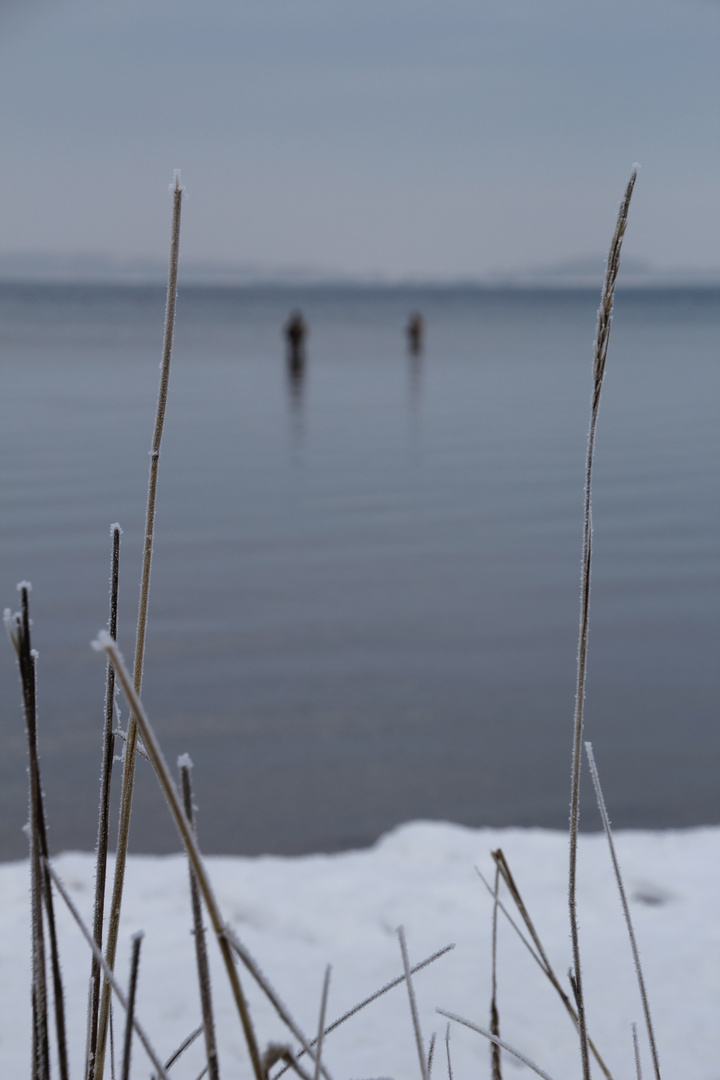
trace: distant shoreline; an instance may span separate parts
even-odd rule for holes
[[[325,293],[379,295],[445,295],[449,294],[512,295],[584,294],[599,292],[600,276],[573,280],[548,278],[487,281],[462,280],[452,281],[422,281],[376,282],[366,280],[324,279],[310,280],[201,278],[188,273],[180,284],[183,290],[218,291],[307,294]],[[115,290],[150,289],[166,291],[166,283],[154,276],[113,277],[100,275],[72,276],[7,275],[0,268],[0,288],[7,290],[36,288],[61,290],[92,289]],[[720,292],[720,279],[691,280],[636,277],[623,282],[618,292],[649,293],[692,293],[715,294]]]

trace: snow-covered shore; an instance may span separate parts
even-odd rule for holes
[[[571,960],[566,899],[567,841],[565,834],[543,830],[476,830],[443,823],[417,822],[395,829],[369,850],[298,858],[207,858],[209,870],[223,912],[305,1031],[315,1034],[325,964],[333,964],[328,1011],[331,1020],[403,971],[396,928],[404,925],[412,964],[453,941],[457,947],[414,978],[425,1042],[438,1031],[434,1076],[446,1076],[445,1019],[436,1013],[436,1006],[488,1027],[492,901],[473,868],[492,878],[490,850],[502,846],[558,977],[566,984]],[[616,841],[647,981],[664,1078],[720,1080],[720,826],[671,832],[619,832]],[[144,929],[137,1012],[161,1056],[165,1059],[199,1022],[185,859],[178,857],[130,857],[117,974],[127,983],[130,935]],[[635,1076],[630,1024],[639,1023],[645,1077],[652,1075],[640,1001],[605,838],[595,834],[581,836],[579,906],[589,1030],[616,1080]],[[501,1036],[537,1062],[555,1080],[576,1080],[580,1072],[576,1033],[558,997],[508,923],[500,919],[498,995]],[[28,864],[0,864],[0,1076],[11,1080],[28,1075],[30,1047],[30,961]],[[400,985],[326,1039],[326,1064],[334,1080],[371,1077],[417,1080],[419,1071],[406,990]],[[81,1076],[89,957],[87,947],[61,902],[57,904],[70,1036],[71,1075]],[[223,1078],[250,1077],[242,1038],[215,945],[210,945],[222,1072]],[[489,1048],[483,1037],[453,1023],[450,1040],[455,1077],[489,1077]],[[91,915],[93,856],[67,852],[53,863],[87,921]],[[286,1035],[247,974],[243,978],[262,1045]],[[195,1078],[203,1065],[200,1040],[171,1070],[176,1078]],[[503,1054],[504,1077],[531,1076],[529,1068]],[[135,1042],[132,1076],[149,1076],[148,1061]]]

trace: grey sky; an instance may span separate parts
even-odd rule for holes
[[[165,256],[169,212],[167,186],[177,165],[189,190],[182,249],[186,259],[390,276],[483,276],[597,255],[605,250],[623,185],[635,160],[642,166],[627,244],[627,254],[661,268],[718,269],[720,225],[720,5],[714,0],[225,0],[0,0],[0,252],[102,252],[122,258]]]

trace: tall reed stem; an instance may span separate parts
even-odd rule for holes
[[[498,907],[500,876],[500,868],[496,863],[492,927],[492,986],[490,1020],[490,1030],[494,1036],[499,1038],[500,1034],[499,1025],[499,1015],[497,1007],[497,943]],[[497,1043],[491,1042],[491,1064],[492,1080],[502,1080],[501,1057],[500,1047]]]
[[[15,616],[15,634],[11,636],[17,651],[22,689],[26,731],[28,742],[29,813],[28,835],[30,850],[31,899],[33,1044],[32,1049],[34,1080],[46,1080],[49,1076],[49,1046],[46,965],[42,907],[42,875],[39,815],[40,809],[40,781],[38,768],[37,749],[35,683],[35,659],[30,644],[28,606],[28,585],[23,583],[19,586],[21,593],[21,612]]]
[[[152,442],[139,606],[135,646],[133,681],[136,692],[141,693],[150,579],[154,532],[156,494],[160,449],[167,399],[176,305],[182,196],[183,191],[178,170],[174,179],[169,273],[160,382],[155,425]],[[106,952],[108,966],[113,970],[116,955],[128,844],[133,792],[137,734],[137,721],[132,712],[129,716],[123,768],[117,848]],[[95,1080],[102,1080],[107,1032],[108,1011],[110,1000],[110,988],[105,979],[103,986],[98,1028]]]
[[[9,633],[18,657],[28,742],[30,863],[31,869],[31,914],[33,949],[33,980],[32,999],[33,1021],[33,1076],[44,1079],[49,1076],[49,1041],[47,1015],[47,986],[43,918],[43,906],[46,914],[49,939],[60,1080],[69,1080],[64,999],[51,881],[45,865],[48,853],[47,835],[40,775],[37,730],[36,681],[35,663],[37,654],[31,647],[29,607],[29,584],[24,582],[18,586],[21,594],[21,611],[13,617],[5,613]]]
[[[638,171],[633,168],[619,211],[615,230],[609,252],[605,280],[599,308],[594,350],[592,402],[585,475],[584,519],[581,579],[581,600],[571,779],[569,884],[568,895],[573,958],[572,976],[577,1006],[583,1080],[590,1080],[589,1052],[581,969],[576,897],[577,885],[577,855],[581,758],[583,732],[587,653],[592,537],[591,490],[596,426],[610,333],[614,296],[620,260],[621,247],[627,224],[629,207]]]
[[[142,931],[135,934],[132,939],[131,971],[128,990],[126,1019],[121,1080],[130,1080],[130,1066],[133,1024],[140,952],[143,935]]]
[[[106,675],[103,740],[96,862],[93,934],[97,946],[102,949],[105,892],[107,868],[111,779],[114,750],[113,724],[115,685],[114,669],[108,660]],[[92,956],[89,999],[86,1080],[94,1080],[101,978],[101,970],[97,959]],[[108,631],[113,638],[117,637],[120,537],[122,531],[118,523],[111,525],[112,544],[110,586],[110,606],[108,622]]]

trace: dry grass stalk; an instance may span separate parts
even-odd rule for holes
[[[31,878],[31,923],[33,967],[32,1007],[33,1015],[33,1038],[32,1055],[34,1076],[45,1080],[50,1070],[46,962],[43,923],[43,908],[47,920],[53,988],[54,1010],[60,1080],[68,1080],[68,1066],[64,998],[51,883],[44,864],[48,854],[47,836],[38,751],[36,685],[36,651],[31,647],[29,605],[29,583],[23,582],[18,586],[21,596],[21,611],[14,616],[5,611],[5,622],[18,658],[22,690],[28,749],[29,799],[29,827]]]
[[[593,364],[593,390],[585,476],[583,547],[581,578],[581,600],[571,779],[569,885],[568,894],[573,960],[572,980],[577,1006],[583,1080],[590,1080],[589,1052],[582,981],[576,896],[577,886],[577,852],[579,817],[579,800],[587,653],[592,535],[591,490],[596,425],[610,334],[613,304],[622,244],[627,224],[629,208],[637,174],[634,167],[619,210],[615,231],[609,251],[605,280],[598,315]]]
[[[164,1066],[166,1070],[170,1069],[172,1066],[180,1057],[196,1040],[204,1031],[204,1026],[201,1024],[192,1032],[183,1041],[180,1045],[166,1061]]]
[[[498,1045],[520,1061],[545,1080],[552,1080],[552,1078],[524,1054],[501,1039],[488,1030],[476,1024],[457,1015],[441,1009],[436,1009],[438,1013],[448,1019],[457,1022],[482,1035],[492,1042],[496,1042]]]
[[[491,949],[492,985],[490,1017],[490,1030],[495,1037],[500,1037],[499,1022],[499,1015],[497,1007],[497,943],[498,907],[500,876],[499,866],[496,865],[492,926],[492,944]],[[492,1080],[502,1080],[501,1059],[500,1046],[495,1042],[491,1042],[491,1066]]]
[[[115,680],[112,665],[107,663],[100,795],[96,862],[93,934],[98,947],[102,948],[109,827],[111,776],[114,752],[113,719],[114,714]],[[87,1080],[94,1080],[101,979],[99,964],[93,955],[91,968],[88,1017],[88,1032],[85,1073]],[[112,546],[110,585],[110,608],[107,629],[113,638],[117,638],[120,537],[122,531],[118,523],[111,525]]]
[[[431,1036],[428,1052],[426,1069],[427,1071],[428,1080],[431,1080],[433,1063],[434,1061],[434,1056],[436,1041],[436,1034],[434,1031]]]
[[[640,1055],[639,1044],[637,1030],[637,1024],[633,1022],[631,1026],[632,1028],[632,1032],[634,1055],[636,1070],[636,1076],[637,1080],[642,1080],[642,1073]]]
[[[49,1075],[49,1050],[45,948],[42,909],[41,861],[39,831],[37,824],[39,775],[37,771],[36,738],[32,734],[36,724],[34,674],[34,659],[29,640],[29,619],[27,615],[27,593],[30,585],[24,582],[17,585],[21,593],[22,613],[11,614],[8,608],[4,613],[5,625],[18,658],[29,756],[28,774],[29,780],[29,821],[25,829],[28,837],[30,852],[32,973],[31,991],[32,1009],[32,1040],[31,1055],[33,1080],[45,1080]]]
[[[133,1023],[137,982],[139,967],[140,948],[142,943],[143,933],[139,932],[132,937],[132,944],[131,967],[127,1000],[126,1020],[121,1080],[129,1080]]]
[[[64,885],[49,860],[45,860],[46,867],[59,893],[93,953],[97,958],[106,980],[123,1007],[127,1011],[128,1003],[124,993],[101,951],[97,946],[91,932],[85,924]],[[135,1031],[158,1073],[161,1080],[170,1080],[167,1072],[135,1014],[132,1023]]]
[[[413,1026],[419,1059],[421,1076],[422,1080],[428,1080],[427,1062],[425,1057],[416,999],[412,982],[404,928],[401,926],[396,928],[401,950]]]
[[[206,1049],[207,1069],[210,1080],[219,1080],[219,1069],[212,1001],[210,975],[200,898],[196,875],[190,865],[189,871],[191,902],[201,1005]],[[177,761],[180,769],[184,808],[190,826],[195,834],[194,813],[190,770],[191,764],[188,756],[184,755]]]
[[[448,1075],[448,1080],[453,1080],[453,1074],[451,1057],[450,1046],[450,1023],[448,1023],[446,1027],[446,1034],[445,1038]]]
[[[109,1013],[109,1032],[110,1058],[111,1080],[116,1080],[115,1059],[114,1025],[114,1011],[112,1001],[111,1001]]]
[[[658,1054],[643,972],[626,894],[618,861],[609,819],[591,743],[586,741],[585,745],[589,766],[603,825],[608,842],[613,868],[630,941],[648,1035],[656,1080],[661,1080]]]
[[[161,373],[155,425],[152,442],[139,606],[135,646],[133,677],[136,693],[141,693],[153,542],[157,481],[160,449],[167,399],[176,305],[182,196],[183,192],[178,171],[174,177],[170,259]],[[115,869],[107,941],[106,955],[110,968],[114,967],[119,929],[133,793],[137,728],[135,716],[131,713],[128,722],[127,739],[125,748]],[[102,1080],[107,1026],[107,1012],[110,1000],[109,987],[104,984],[99,1016],[95,1073],[97,1080]]]
[[[188,821],[180,798],[154,732],[150,724],[127,668],[116,644],[104,630],[93,645],[98,649],[106,652],[113,664],[117,678],[128,700],[149,757],[189,857],[223,957],[244,1033],[256,1080],[265,1080],[256,1038],[228,939],[228,929],[222,917],[193,831]]]

